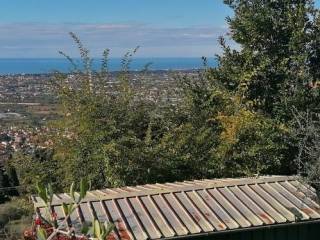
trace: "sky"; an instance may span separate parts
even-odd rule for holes
[[[226,17],[232,15],[232,11],[219,0],[0,0],[0,58],[55,58],[60,57],[57,51],[63,51],[72,56],[77,56],[77,50],[67,32],[71,31],[77,34],[85,45],[89,48],[93,57],[98,57],[105,48],[110,48],[112,57],[120,57],[133,47],[140,46],[136,57],[190,57],[213,56],[220,51],[217,41],[218,37],[227,33]]]

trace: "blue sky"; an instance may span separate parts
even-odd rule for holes
[[[93,56],[97,56],[106,48],[110,48],[112,57],[122,56],[126,51],[138,45],[142,47],[136,57],[191,57],[212,56],[220,51],[217,42],[218,36],[226,34],[227,28],[225,17],[233,13],[224,5],[222,0],[0,0],[0,58],[41,57],[58,57],[58,49],[75,56],[77,52],[68,34],[69,30],[75,32],[90,50]]]

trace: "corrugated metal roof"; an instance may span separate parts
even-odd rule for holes
[[[94,216],[102,222],[113,222],[116,227],[112,234],[112,239],[153,239],[179,237],[204,233],[211,233],[255,227],[315,220],[320,219],[320,207],[316,201],[317,197],[315,190],[304,184],[296,177],[276,176],[235,179],[221,179],[190,181],[161,184],[150,184],[139,186],[90,191],[77,210],[71,216],[69,223],[77,229],[81,222],[87,221],[91,222]],[[53,206],[60,219],[64,218],[62,203],[69,203],[71,198],[68,194],[59,194],[54,196]],[[39,197],[33,196],[33,201],[37,212],[44,215],[44,204]]]

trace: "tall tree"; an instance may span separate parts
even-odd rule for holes
[[[1,167],[0,169],[0,203],[2,203],[6,201],[7,199],[8,201],[7,189],[5,188],[9,187],[9,185],[7,177],[5,174],[5,173]]]
[[[314,8],[314,0],[279,0],[275,1],[255,0],[224,0],[226,4],[234,10],[234,16],[227,19],[230,29],[230,37],[238,44],[237,51],[226,45],[222,38],[221,42],[224,52],[219,58],[220,65],[214,72],[216,77],[222,81],[229,89],[241,92],[247,102],[263,112],[281,120],[291,119],[291,108],[294,104],[298,109],[320,107],[319,90],[312,87],[319,78],[318,64],[319,52],[317,43],[319,40],[317,22],[318,11]]]
[[[104,51],[101,71],[97,72],[92,70],[89,52],[75,35],[71,34],[78,46],[84,66],[79,67],[74,64],[73,79],[69,79],[66,74],[57,74],[55,81],[60,102],[60,119],[51,126],[54,130],[52,137],[55,149],[54,159],[58,162],[62,181],[62,185],[66,186],[82,177],[88,177],[92,182],[94,188],[154,182],[161,167],[152,156],[152,150],[159,139],[168,128],[164,127],[168,122],[159,112],[160,107],[153,101],[136,90],[129,70],[132,56],[136,51],[136,49],[124,56],[122,60],[122,69],[119,73],[112,75],[108,71],[108,50]],[[72,59],[67,56],[69,60],[73,63]]]

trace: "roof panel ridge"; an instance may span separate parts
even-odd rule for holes
[[[82,200],[83,202],[127,198],[139,196],[144,196],[160,194],[169,193],[182,192],[186,192],[196,190],[217,188],[224,187],[241,186],[251,184],[255,184],[275,182],[280,182],[294,180],[298,178],[295,176],[259,176],[261,177],[249,178],[237,178],[213,179],[188,181],[188,184],[172,183],[160,183],[141,185],[134,186],[130,187],[116,188],[110,188],[99,190],[100,191],[94,190],[90,191],[86,198]],[[39,197],[33,196],[32,199],[34,203],[39,207],[43,206],[44,203],[42,201]],[[58,198],[53,201],[52,205],[58,205],[64,202],[68,203],[68,199],[62,199]]]
[[[302,183],[300,178],[296,176],[260,176],[232,179],[207,179],[185,182],[163,183],[119,188],[96,190],[90,192],[79,208],[80,221],[88,220],[93,216],[113,222],[116,226],[115,233],[116,239],[127,238],[139,240],[152,239],[152,240],[211,235],[222,231],[227,232],[244,230],[248,228],[272,227],[276,225],[308,223],[312,221],[320,222],[320,206],[306,195],[311,191],[306,186],[299,191],[297,189]],[[68,203],[70,197],[66,194],[60,194],[56,199],[54,208],[62,210],[62,203]],[[37,214],[44,214],[44,208],[38,197],[32,196]],[[295,207],[295,211],[304,215],[300,220],[296,218],[292,207]]]

